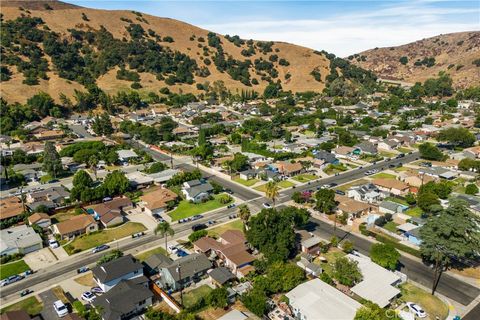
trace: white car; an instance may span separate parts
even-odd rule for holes
[[[49,242],[49,244],[50,248],[55,249],[53,248],[58,248],[59,246],[59,245],[58,241],[54,239],[50,239]]]
[[[263,203],[263,207],[267,209],[269,209],[273,207],[268,203]]]
[[[425,318],[427,315],[425,311],[418,305],[412,302],[407,302],[406,304],[409,309],[410,312],[414,314],[418,317],[421,318]]]
[[[177,246],[175,245],[169,245],[167,248],[168,252],[173,254],[174,253],[178,250]]]
[[[81,296],[81,299],[89,303],[91,303],[96,297],[92,292],[88,291],[84,292]]]
[[[60,300],[56,300],[53,305],[54,309],[59,317],[63,317],[67,315],[68,314],[68,310],[64,303]]]

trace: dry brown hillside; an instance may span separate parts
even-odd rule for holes
[[[203,52],[207,42],[200,42],[200,38],[207,39],[208,31],[180,21],[127,11],[108,11],[79,7],[54,1],[43,2],[19,1],[1,1],[3,21],[13,20],[22,15],[41,18],[49,29],[57,33],[63,38],[71,41],[72,37],[68,29],[74,29],[82,31],[97,31],[103,26],[117,39],[129,39],[130,35],[126,28],[132,23],[140,24],[145,31],[149,29],[162,37],[170,36],[175,41],[170,43],[162,40],[161,45],[186,54],[197,62],[198,68],[208,68],[210,75],[206,77],[195,76],[193,84],[180,83],[170,87],[171,91],[198,92],[196,84],[221,80],[233,92],[245,89],[261,92],[268,83],[268,78],[264,79],[254,67],[249,68],[251,79],[255,78],[259,82],[248,87],[225,72],[219,72],[213,63],[206,65],[205,61],[208,56],[211,61],[215,52],[208,46],[208,53]],[[219,34],[225,55],[242,61],[249,59],[253,61],[260,58],[268,62],[271,55],[277,55],[278,59],[273,63],[279,75],[271,80],[280,80],[284,90],[301,91],[321,91],[325,86],[325,79],[329,72],[329,60],[322,54],[313,50],[287,43],[275,42],[268,53],[262,53],[258,48],[253,56],[246,57],[241,54],[242,49],[249,49],[245,43],[239,47]],[[59,76],[58,71],[52,63],[50,56],[44,56],[49,62],[48,80],[40,79],[37,85],[23,85],[24,75],[14,66],[9,66],[12,76],[10,80],[2,82],[1,89],[2,96],[11,102],[16,101],[23,102],[38,91],[45,91],[57,100],[61,91],[70,97],[75,89],[83,89],[82,85],[74,81],[69,81]],[[98,77],[97,85],[108,93],[130,88],[132,82],[115,78],[119,67],[115,67]],[[154,74],[146,72],[140,72],[142,91],[157,91],[166,85],[164,80],[158,80]],[[310,73],[315,69],[321,74],[321,81],[316,81]],[[285,59],[290,65],[280,65],[279,59]],[[255,46],[259,43],[254,41]]]
[[[455,86],[460,87],[466,87],[480,84],[480,39],[480,31],[473,31],[471,32],[464,32],[447,34],[421,40],[404,45],[395,47],[377,48],[365,51],[353,56],[349,57],[352,62],[364,68],[372,71],[382,78],[401,80],[408,82],[424,81],[429,78],[436,76],[441,71],[446,71],[452,76]],[[408,61],[404,65],[400,61],[401,57],[407,57]],[[435,58],[434,66],[426,66],[432,64],[433,60],[427,61],[426,58]],[[473,63],[477,59],[478,66]],[[403,58],[403,62],[407,61]],[[424,63],[420,65],[423,60]]]

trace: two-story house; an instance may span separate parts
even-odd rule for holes
[[[130,280],[144,276],[143,265],[138,261],[130,254],[100,265],[92,269],[93,277],[94,280],[101,289],[105,292],[107,292],[114,287],[123,280]]]
[[[160,277],[161,286],[165,289],[171,289],[175,291],[192,283],[200,280],[212,266],[211,262],[207,258],[203,253],[194,253],[174,261],[167,266],[163,266],[160,270],[161,279]]]

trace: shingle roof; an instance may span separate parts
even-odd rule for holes
[[[9,218],[14,217],[23,213],[23,206],[21,200],[17,197],[9,197],[0,200],[0,218],[1,220]]]
[[[153,292],[138,282],[144,282],[148,281],[145,277],[141,277],[145,279],[123,280],[121,281],[115,286],[107,292],[95,299],[93,303],[96,307],[101,307],[102,313],[102,318],[105,320],[116,320],[121,318],[121,316],[135,310],[140,302],[153,297]]]
[[[84,214],[82,215],[75,216],[67,220],[56,224],[56,227],[59,233],[62,235],[68,234],[76,231],[83,230],[90,225],[96,223],[94,219],[91,215]]]
[[[139,262],[130,254],[100,265],[93,268],[92,271],[96,279],[97,279],[103,283],[105,283],[118,278],[124,275],[129,273],[143,268],[143,265]]]
[[[145,260],[144,263],[149,268],[153,270],[154,269],[165,267],[169,265],[173,262],[173,260],[166,256],[162,254],[154,254]]]
[[[176,269],[180,266],[180,270],[182,278],[191,277],[197,273],[203,271],[207,270],[211,267],[211,263],[204,254],[199,253],[196,253],[186,256],[172,262],[167,268],[170,273],[175,280],[176,281],[180,280],[179,274]]]
[[[222,285],[227,282],[236,278],[234,274],[230,272],[229,268],[224,267],[220,267],[212,270],[209,274],[210,277],[218,283]]]

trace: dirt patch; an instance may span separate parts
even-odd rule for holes
[[[75,282],[79,284],[84,286],[91,287],[95,286],[95,283],[93,279],[93,274],[90,272],[86,274],[78,277],[74,279]]]

